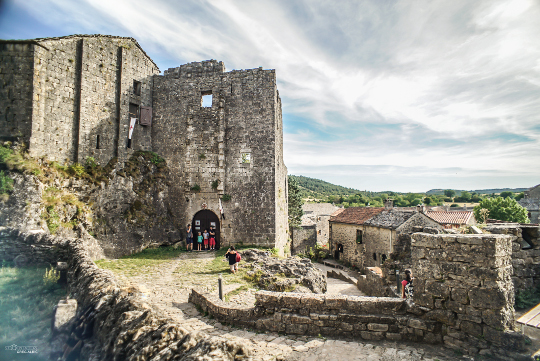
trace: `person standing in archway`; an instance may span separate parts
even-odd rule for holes
[[[193,251],[193,232],[191,228],[191,224],[188,224],[186,234],[187,232],[186,239],[186,250],[189,251]]]
[[[210,229],[209,235],[210,239],[209,240],[210,250],[215,250],[216,243],[215,238],[216,234],[215,230],[213,226],[211,226]]]
[[[208,250],[209,242],[208,244],[209,240],[209,234],[206,228],[203,233],[204,245],[204,250]]]

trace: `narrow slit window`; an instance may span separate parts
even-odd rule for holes
[[[356,233],[356,243],[361,244],[362,244],[362,230],[357,230]]]
[[[96,138],[96,149],[100,149],[100,135],[97,135]]]
[[[134,80],[133,83],[133,93],[138,96],[142,95],[141,94],[141,82]]]
[[[201,107],[205,107],[210,108],[212,107],[212,91],[204,91],[202,92],[201,93]]]

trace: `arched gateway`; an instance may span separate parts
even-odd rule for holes
[[[220,224],[218,216],[213,212],[209,210],[201,210],[194,215],[192,222],[192,226],[194,237],[194,242],[197,242],[198,231],[199,232],[203,233],[205,229],[209,231],[211,226],[215,228],[216,238],[216,249],[220,249]]]

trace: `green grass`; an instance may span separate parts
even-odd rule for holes
[[[39,353],[40,346],[49,342],[51,331],[51,320],[53,309],[60,299],[65,296],[65,289],[56,284],[48,284],[44,282],[45,267],[37,267],[15,268],[7,266],[3,263],[0,273],[0,344],[1,348],[0,355],[8,355],[7,352],[13,352],[13,355],[9,354],[13,359],[28,360],[46,360],[46,355]],[[31,354],[17,355],[15,351],[4,350],[4,346],[13,344],[24,346],[37,346],[38,354]]]
[[[181,255],[186,252],[185,248],[161,247],[154,249],[146,249],[141,252],[124,256],[119,259],[107,260],[99,260],[94,263],[100,268],[110,270],[114,272],[119,272],[129,276],[134,276],[148,272],[153,268],[167,262],[170,262]]]

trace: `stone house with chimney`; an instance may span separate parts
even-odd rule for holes
[[[361,268],[379,266],[393,253],[399,236],[413,233],[413,227],[431,227],[443,230],[442,226],[421,212],[414,210],[402,210],[388,207],[378,208],[364,207],[356,208],[352,207],[335,212],[330,219],[330,248],[333,252],[334,257]]]
[[[196,232],[215,225],[218,244],[250,243],[283,250],[288,240],[287,170],[283,160],[283,130],[281,106],[275,71],[259,68],[226,72],[223,62],[212,60],[190,63],[166,70],[163,74],[134,38],[103,35],[73,35],[64,37],[23,40],[0,40],[0,55],[2,65],[0,71],[0,140],[18,140],[27,144],[30,155],[64,163],[84,163],[90,157],[103,166],[113,159],[125,161],[136,151],[153,151],[167,160],[170,175],[167,208],[181,232],[189,222]]]

